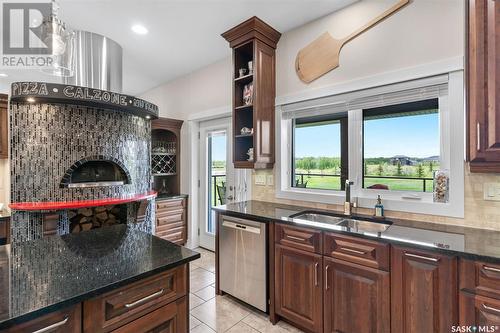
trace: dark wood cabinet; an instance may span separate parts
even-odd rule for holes
[[[300,327],[315,332],[322,333],[323,325],[322,307],[323,301],[322,255],[320,255],[278,245],[276,245],[275,260],[275,291],[276,313],[281,316],[291,321]]]
[[[8,95],[4,94],[0,94],[0,159],[4,159],[8,158],[9,150],[8,125]]]
[[[82,332],[82,315],[81,304],[73,306],[47,314],[32,320],[12,327],[12,328],[0,331],[3,333],[25,333],[40,332],[63,333],[78,333]]]
[[[0,333],[21,332],[90,333],[187,333],[189,329],[188,295],[189,285],[189,268],[188,263],[175,268],[129,284],[73,306],[47,314],[0,331]],[[0,288],[8,285],[8,261],[3,248],[0,247]],[[0,297],[0,315],[8,313],[9,300]]]
[[[187,264],[174,269],[140,281],[108,293],[83,303],[84,320],[83,325],[85,332],[145,332],[154,331],[155,328],[159,328],[158,332],[187,332],[187,324],[183,320],[187,320],[187,302],[185,298],[188,288],[188,270]]]
[[[160,118],[152,121],[151,130],[152,141],[151,148],[151,170],[153,178],[153,190],[158,191],[159,196],[172,195],[180,195],[180,189],[181,154],[181,129],[183,124],[182,120],[171,119],[167,118]]]
[[[500,300],[472,294],[470,293],[461,291],[459,296],[460,310],[460,326],[500,326]],[[492,329],[491,332],[495,332]]]
[[[456,258],[431,252],[393,246],[391,256],[391,320],[392,332],[408,333],[415,332],[451,332],[451,325],[458,325],[457,264]]]
[[[500,88],[500,2],[492,0],[469,0],[468,5],[467,74],[468,140],[468,156],[471,172],[500,172],[500,96],[497,92]]]
[[[343,332],[370,333],[383,333],[390,332],[390,273],[384,271],[341,260],[324,257],[324,277],[325,281],[324,302],[324,332],[332,333]]]
[[[180,245],[184,244],[187,240],[187,206],[188,198],[175,198],[177,199],[158,200],[156,204],[156,228],[155,235]]]
[[[275,83],[275,50],[281,34],[257,17],[253,17],[222,34],[233,50],[233,162],[235,168],[245,168],[264,169],[273,168],[275,160],[274,133],[275,113],[274,109],[276,92]],[[253,149],[253,160],[248,153],[250,149]],[[248,128],[251,132],[243,132],[242,128]],[[240,74],[240,70],[247,71]],[[248,66],[250,61],[253,66]]]
[[[188,331],[187,297],[182,297],[182,298],[165,306],[161,307],[138,319],[111,332],[113,333],[135,333],[139,332],[150,333],[187,333]]]
[[[467,326],[500,326],[500,265],[484,262],[461,259],[459,262],[459,279],[460,283],[459,302],[459,317],[460,325]]]
[[[323,240],[321,231],[313,230],[305,228],[296,227],[290,226],[276,225],[275,230],[275,241],[280,244],[284,246],[296,248],[300,250],[321,254],[322,250],[322,244]]]

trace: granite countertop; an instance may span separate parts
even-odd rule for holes
[[[374,239],[384,242],[424,249],[428,249],[444,253],[456,255],[475,260],[481,260],[493,263],[500,263],[500,231],[489,230],[442,224],[431,223],[397,219],[387,219],[393,224],[385,231],[380,233],[372,232],[364,232],[345,227],[315,222],[308,222],[294,218],[293,215],[305,211],[322,211],[332,214],[340,214],[336,212],[298,206],[258,201],[246,201],[239,203],[235,203],[214,207],[213,209],[226,215],[252,219],[263,222],[271,221],[280,223],[313,228],[327,231],[358,236],[364,238]],[[366,216],[353,216],[353,218],[370,219]]]
[[[186,198],[189,196],[186,194],[180,194],[176,195],[159,195],[156,197],[156,201],[169,200],[177,199],[182,198]]]
[[[199,258],[200,254],[157,237],[140,231],[133,226],[116,225],[89,231],[61,236],[54,236],[19,244],[0,246],[0,329],[82,301],[111,290]]]

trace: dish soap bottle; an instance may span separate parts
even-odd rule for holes
[[[384,207],[382,203],[382,201],[380,195],[378,195],[377,202],[375,206],[375,217],[378,218],[383,218],[384,216]]]

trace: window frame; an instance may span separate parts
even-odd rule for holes
[[[339,136],[340,152],[340,164],[339,169],[340,175],[340,189],[323,189],[327,191],[345,191],[345,180],[349,178],[344,176],[346,171],[348,175],[348,157],[349,155],[348,142],[343,142],[346,140],[345,136],[349,134],[348,124],[344,124],[347,119],[347,113],[338,113],[338,116],[334,115],[327,116],[324,118],[331,118],[331,119],[312,121],[305,121],[305,123],[314,123],[332,121],[338,121],[340,138]],[[297,126],[297,120],[302,118],[296,118],[291,120],[292,127],[291,132],[291,159],[290,172],[291,176],[290,180],[292,184],[289,186],[292,188],[302,188],[294,186],[296,174],[295,157],[296,130]],[[310,188],[307,190],[319,190],[314,188]],[[314,116],[309,118],[314,119]],[[344,143],[346,147],[343,146]]]
[[[447,93],[437,97],[439,105],[440,153],[440,168],[450,170],[450,186],[449,203],[434,203],[432,192],[422,192],[366,189],[362,188],[363,174],[363,109],[348,110],[348,164],[349,180],[354,181],[351,191],[351,196],[357,198],[358,207],[373,209],[378,194],[381,195],[386,210],[446,216],[464,218],[464,178],[465,125],[464,114],[465,110],[463,85],[464,83],[463,70],[447,73]],[[330,204],[343,205],[345,198],[345,191],[296,188],[290,186],[293,149],[291,138],[293,131],[292,119],[288,119],[283,116],[283,106],[278,105],[276,109],[277,113],[276,132],[277,161],[276,166],[276,197],[282,199],[297,200],[323,204]],[[420,85],[419,80],[415,80],[415,86]],[[403,84],[412,86],[410,82],[403,82]],[[450,130],[462,127],[464,130]],[[401,104],[409,101],[401,100]]]

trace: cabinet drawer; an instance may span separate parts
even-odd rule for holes
[[[182,297],[175,302],[169,304],[161,307],[111,332],[114,333],[133,333],[140,332],[151,333],[155,332],[170,333],[187,333],[188,325],[187,304],[186,297]]]
[[[183,209],[181,210],[177,210],[170,212],[161,214],[157,214],[156,221],[156,225],[159,226],[164,226],[175,223],[180,222],[184,222],[185,218],[185,210]]]
[[[157,210],[167,210],[184,208],[185,206],[185,199],[173,199],[175,200],[171,200],[157,201],[156,206]]]
[[[459,294],[459,324],[462,326],[500,326],[500,300],[477,295],[476,295],[461,291]],[[497,330],[490,330],[490,332],[494,332]]]
[[[324,255],[360,264],[366,266],[389,271],[390,257],[389,245],[377,242],[354,237],[347,236],[331,233],[326,233],[324,236]]]
[[[278,224],[275,224],[275,239],[276,243],[310,252],[321,253],[322,249],[322,242],[321,231],[312,230],[298,227],[286,226]]]
[[[14,327],[5,330],[1,330],[0,332],[7,333],[15,332],[19,333],[36,332],[38,331],[54,333],[77,333],[81,332],[81,304],[77,304],[77,305],[51,313],[21,324],[13,326]]]
[[[165,231],[157,231],[156,235],[161,238],[172,242],[180,244],[184,242],[185,234],[185,227],[180,227],[182,228],[178,228]]]
[[[495,298],[500,299],[500,264],[493,264],[477,261],[461,259],[459,262],[459,272],[460,290],[466,290],[472,293]]]
[[[151,277],[103,295],[89,301],[84,301],[84,327],[85,331],[94,332],[108,332],[140,317],[156,309],[185,295],[187,290],[186,265],[174,269]]]

